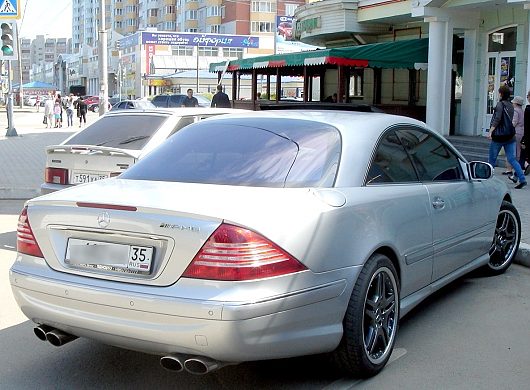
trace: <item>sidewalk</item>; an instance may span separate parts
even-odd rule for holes
[[[72,128],[47,129],[41,124],[43,112],[22,113],[16,112],[14,121],[19,137],[6,137],[1,126],[0,131],[0,199],[28,199],[40,195],[40,185],[43,180],[45,164],[45,155],[44,148],[49,145],[57,144],[66,139],[69,135],[78,130],[76,126]],[[530,186],[524,189],[512,191],[513,201],[520,214],[522,225],[521,246],[515,261],[530,267],[530,226]],[[506,182],[511,189],[514,185],[506,177],[501,175],[502,168],[497,168],[497,177]],[[87,125],[94,121],[99,115],[92,113],[87,118]],[[0,124],[4,122],[0,120]]]

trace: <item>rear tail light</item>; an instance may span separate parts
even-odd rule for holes
[[[250,230],[227,224],[223,224],[217,228],[194,258],[182,276],[192,278],[231,281],[239,281],[260,279],[299,272],[307,269],[303,264],[276,245],[262,236]]]
[[[27,206],[22,211],[19,217],[17,229],[17,252],[34,256],[39,257],[44,257],[36,240],[30,225],[29,219],[27,215]]]
[[[47,183],[60,184],[68,184],[68,171],[67,169],[59,168],[51,168],[47,167],[45,170],[45,182]]]

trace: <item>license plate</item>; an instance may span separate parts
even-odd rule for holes
[[[148,247],[88,240],[70,238],[68,242],[65,260],[67,264],[75,266],[120,272],[139,273],[150,273],[151,267],[153,256],[153,247]]]
[[[105,173],[89,173],[85,172],[73,171],[71,179],[71,184],[80,184],[92,182],[105,179],[109,177],[109,175]]]

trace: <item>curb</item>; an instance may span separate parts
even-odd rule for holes
[[[528,267],[530,268],[530,245],[529,245],[525,243],[520,243],[518,251],[514,259],[514,262],[523,266]]]

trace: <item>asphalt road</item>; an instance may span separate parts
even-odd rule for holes
[[[0,304],[0,389],[127,389],[132,388],[185,389],[349,389],[527,389],[530,382],[530,282],[530,269],[514,265],[503,275],[496,277],[484,277],[477,273],[451,284],[424,302],[402,321],[391,363],[376,377],[365,381],[346,378],[333,372],[322,356],[248,363],[226,367],[214,373],[204,376],[168,372],[160,367],[158,357],[108,346],[86,339],[79,339],[59,348],[35,338],[32,324],[21,313],[12,297],[8,280],[8,270],[15,257],[16,219],[24,201],[4,201],[0,205],[0,292],[3,298]]]

